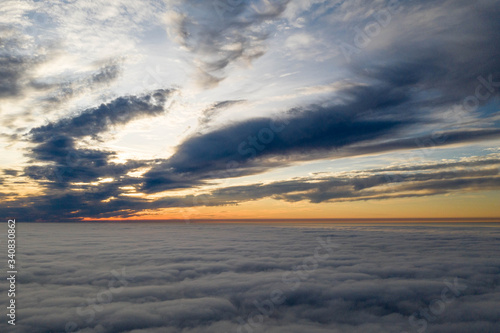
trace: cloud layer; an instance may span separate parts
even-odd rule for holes
[[[350,225],[346,224],[281,226],[216,224],[23,224],[18,226],[19,238],[23,243],[19,258],[18,320],[14,331],[21,333],[64,332],[106,333],[175,332],[362,332],[451,332],[464,333],[473,331],[492,332],[499,330],[499,309],[495,306],[500,300],[499,281],[498,239],[500,235],[497,225]],[[3,320],[0,329],[9,332]],[[2,284],[0,292],[6,293],[6,284]]]

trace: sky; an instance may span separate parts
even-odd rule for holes
[[[16,1],[4,0],[0,9],[0,214],[21,221],[74,221],[104,219],[196,219],[351,218],[500,217],[500,4],[496,1],[455,1],[215,0]]]

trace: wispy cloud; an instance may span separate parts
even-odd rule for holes
[[[238,62],[243,63],[249,63],[263,55],[267,51],[265,42],[269,35],[265,28],[265,23],[277,19],[285,10],[289,0],[248,2],[244,1],[225,1],[203,2],[187,0],[173,6],[173,12],[168,12],[165,16],[165,21],[172,37],[190,52],[194,53],[197,64],[197,71],[196,76],[199,83],[206,88],[214,87],[225,78],[224,70],[230,65]]]
[[[203,128],[208,126],[220,113],[227,109],[231,107],[245,102],[244,100],[226,100],[228,101],[223,101],[215,103],[210,106],[203,111],[201,116],[198,121],[199,126]]]

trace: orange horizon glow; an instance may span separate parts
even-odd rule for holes
[[[496,203],[500,202],[498,193],[490,192],[483,193],[446,195],[440,196],[413,198],[404,198],[385,200],[342,202],[314,204],[307,202],[297,202],[291,203],[270,199],[246,202],[238,205],[226,206],[178,208],[171,208],[154,211],[147,211],[139,212],[133,216],[122,218],[118,217],[100,218],[84,218],[83,221],[134,221],[147,220],[166,221],[170,220],[174,221],[208,220],[213,221],[258,220],[364,220],[368,221],[387,220],[466,220],[470,221],[479,220],[493,220],[500,221],[500,212]]]

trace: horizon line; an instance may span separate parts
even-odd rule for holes
[[[500,217],[485,217],[435,218],[430,217],[428,218],[313,218],[309,219],[305,218],[295,219],[258,218],[252,219],[106,219],[78,220],[56,221],[20,221],[15,218],[16,222],[25,223],[187,223],[275,223],[302,223],[306,222],[315,223],[400,223],[487,223],[500,223]]]

